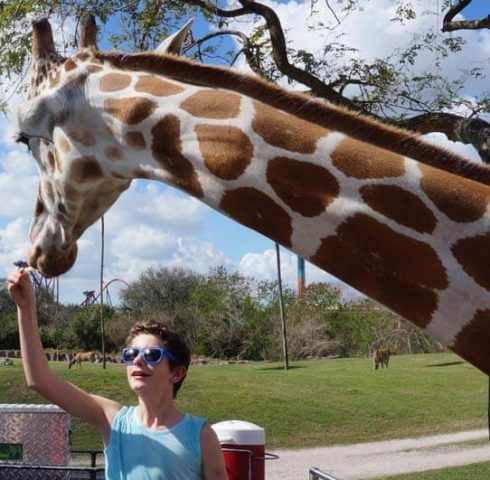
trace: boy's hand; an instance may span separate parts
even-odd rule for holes
[[[32,306],[35,304],[34,294],[29,273],[22,268],[12,274],[7,281],[7,287],[10,296],[18,306],[20,308],[24,308]]]

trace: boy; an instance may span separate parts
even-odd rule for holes
[[[105,448],[106,480],[227,480],[222,451],[216,433],[204,420],[179,411],[174,403],[175,396],[185,378],[190,361],[189,350],[179,337],[159,322],[137,324],[132,328],[122,355],[123,360],[127,365],[128,384],[138,397],[138,407],[124,407],[116,401],[86,392],[72,384],[55,376],[50,369],[43,350],[38,328],[34,294],[28,273],[21,268],[8,279],[8,292],[17,305],[21,349],[27,385],[74,416],[92,425],[100,432]]]

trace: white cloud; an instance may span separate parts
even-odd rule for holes
[[[138,222],[150,225],[163,231],[197,232],[203,225],[203,218],[208,210],[205,205],[193,198],[183,194],[172,188],[163,186],[157,182],[139,181],[133,181],[131,188],[124,192],[106,216],[106,223],[109,230],[116,230]]]
[[[460,142],[455,142],[448,139],[444,133],[437,132],[433,132],[428,134],[423,135],[424,140],[428,142],[455,152],[456,153],[464,157],[477,163],[482,163],[481,157],[479,155],[476,149],[472,145],[468,144],[464,144]]]
[[[22,218],[18,218],[8,223],[4,228],[0,228],[0,277],[6,277],[14,269],[13,262],[27,258],[27,253],[29,249],[28,232],[28,222]]]

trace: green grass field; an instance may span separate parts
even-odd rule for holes
[[[458,480],[486,480],[489,478],[490,466],[490,462],[486,462],[484,463],[474,464],[466,466],[451,468],[430,471],[418,473],[401,475],[396,476],[382,477],[377,478],[376,480]]]
[[[265,428],[267,449],[294,448],[409,437],[486,427],[487,377],[454,355],[447,353],[392,357],[389,369],[373,370],[371,359],[363,358],[294,362],[286,373],[281,364],[258,363],[241,365],[199,366],[192,367],[177,399],[178,406],[188,412],[206,417],[211,423],[233,419],[248,420]],[[68,369],[66,363],[51,362],[51,367],[62,377],[91,392],[110,397],[124,404],[135,404],[136,398],[127,385],[124,366],[109,364],[105,372],[100,365],[85,365],[80,369]],[[43,399],[26,388],[21,366],[18,362],[12,367],[0,367],[0,403],[44,403]],[[100,448],[101,444],[95,431],[74,419],[72,423],[73,435],[73,448]]]

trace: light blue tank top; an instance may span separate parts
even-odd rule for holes
[[[201,449],[200,435],[202,427],[206,423],[205,419],[185,414],[179,422],[168,430],[153,430],[142,424],[137,415],[137,407],[123,407],[117,414],[112,423],[109,444],[105,450],[106,480],[202,480]]]

